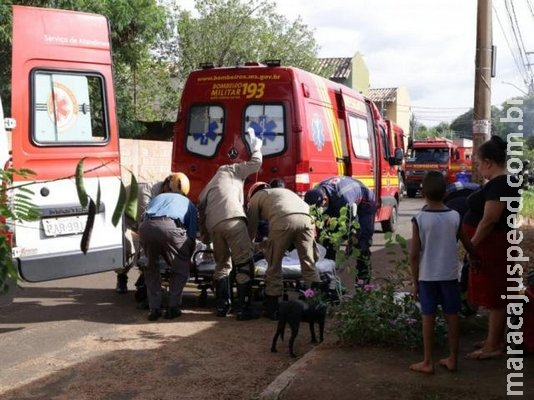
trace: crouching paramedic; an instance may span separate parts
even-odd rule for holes
[[[181,315],[180,309],[183,290],[189,277],[190,267],[190,260],[195,247],[195,240],[197,232],[197,210],[195,206],[186,196],[189,191],[189,180],[182,172],[171,175],[170,185],[171,193],[162,193],[153,198],[149,203],[139,228],[140,242],[148,259],[148,264],[144,272],[147,289],[149,308],[148,319],[152,321],[157,320],[161,315],[161,305],[162,299],[160,270],[158,262],[160,255],[170,268],[169,297],[165,318],[171,319]]]
[[[335,176],[321,182],[315,187],[306,193],[304,199],[308,204],[324,208],[324,214],[330,217],[339,217],[341,208],[345,206],[350,207],[354,204],[357,208],[354,216],[358,218],[359,228],[357,234],[357,243],[356,247],[359,251],[357,267],[358,278],[369,281],[370,277],[369,265],[370,263],[370,248],[372,244],[372,237],[374,233],[374,226],[376,211],[376,201],[374,193],[360,181],[351,177],[345,176]],[[330,242],[324,244],[327,250],[326,257],[335,260],[336,250]]]
[[[265,288],[266,298],[264,316],[276,320],[278,308],[278,300],[283,294],[282,260],[287,249],[293,244],[297,250],[300,262],[302,277],[308,287],[318,288],[320,280],[315,264],[318,258],[317,246],[314,239],[315,233],[315,226],[309,213],[309,206],[294,192],[285,188],[270,188],[268,184],[263,182],[257,182],[250,188],[248,196],[248,224],[250,237],[255,238],[260,221],[268,221],[268,237],[264,249],[264,254],[268,264],[265,276]]]
[[[169,174],[163,181],[149,182],[139,184],[138,203],[137,212],[135,218],[133,219],[126,215],[126,221],[125,244],[128,264],[120,269],[116,270],[117,275],[116,292],[120,294],[124,294],[128,292],[127,286],[128,278],[128,273],[134,264],[135,257],[138,250],[138,223],[144,214],[147,206],[151,199],[161,193],[171,192],[169,184],[174,174]],[[144,278],[141,273],[135,285],[139,287],[144,286]]]
[[[198,204],[200,222],[199,226],[201,239],[205,243],[212,242],[216,265],[213,278],[216,296],[216,315],[222,317],[226,316],[230,308],[230,272],[234,266],[236,275],[238,300],[236,320],[248,320],[260,317],[251,307],[252,280],[254,276],[253,247],[248,234],[246,215],[244,209],[244,181],[247,177],[260,169],[262,162],[262,141],[256,137],[253,129],[249,128],[250,146],[252,154],[250,161],[224,165],[220,166],[215,174],[200,194]]]

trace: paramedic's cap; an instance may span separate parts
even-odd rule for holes
[[[315,188],[310,190],[305,193],[304,200],[307,204],[312,205],[321,206],[323,202],[324,197],[323,193],[319,188]]]

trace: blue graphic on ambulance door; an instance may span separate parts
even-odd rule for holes
[[[322,149],[324,146],[325,142],[325,138],[323,124],[321,118],[317,115],[319,114],[314,114],[312,120],[312,139],[318,151],[322,151]]]
[[[205,132],[193,133],[193,136],[194,140],[200,140],[200,144],[203,145],[207,145],[211,139],[213,141],[216,139],[217,135],[216,131],[218,128],[218,123],[214,121],[209,124],[207,132]]]
[[[244,132],[249,128],[253,128],[257,136],[263,140],[262,154],[266,156],[283,152],[285,148],[286,138],[284,114],[284,110],[282,105],[275,105],[255,104],[247,107],[245,113],[245,121]]]
[[[222,139],[223,133],[224,110],[220,106],[206,105],[194,106],[190,108],[189,115],[186,142],[186,149],[192,153],[208,157],[215,155],[217,148]]]

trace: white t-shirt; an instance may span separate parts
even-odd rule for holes
[[[449,209],[443,210],[422,210],[413,219],[418,226],[421,245],[421,251],[419,267],[419,280],[424,281],[449,281],[458,279],[457,238],[460,227],[460,216],[457,211]]]

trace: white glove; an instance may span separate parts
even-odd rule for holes
[[[260,138],[256,137],[254,129],[249,127],[247,130],[248,133],[250,138],[250,144],[252,152],[261,151],[262,146],[263,142]]]

